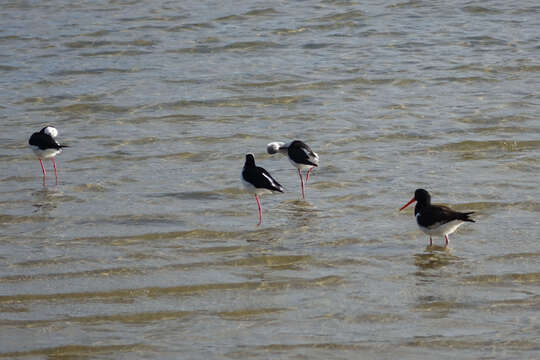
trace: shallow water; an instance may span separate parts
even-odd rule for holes
[[[419,359],[536,358],[540,356],[539,184],[540,8],[536,1],[505,2],[343,1],[299,2],[260,2],[92,1],[75,3],[58,0],[46,2],[7,2],[0,10],[3,21],[0,33],[0,139],[3,144],[0,156],[0,358],[50,358],[331,359],[382,358]],[[415,225],[412,209],[398,212],[420,186],[432,191],[434,202],[450,204],[456,209],[474,211],[477,223],[464,225],[450,237],[450,249],[441,248],[444,239],[434,239],[435,248],[426,248],[429,239]],[[258,164],[271,172],[286,188],[285,194],[262,196],[263,224],[257,228],[257,205],[252,196],[243,192],[239,177],[246,152],[254,152]],[[321,166],[313,172],[302,201],[298,176],[285,157],[264,153],[268,141],[305,140],[321,156]],[[29,135],[48,123],[58,127],[60,141],[72,145],[57,157],[59,185],[55,186],[51,163],[47,161],[48,187],[42,187],[40,165],[26,145]]]

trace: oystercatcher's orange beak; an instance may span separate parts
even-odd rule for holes
[[[404,209],[417,200],[415,198],[414,196],[409,202],[399,209],[399,211],[400,211]]]

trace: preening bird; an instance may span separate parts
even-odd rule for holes
[[[51,126],[46,126],[39,131],[32,134],[29,140],[29,145],[35,154],[39,159],[43,174],[43,185],[46,186],[46,172],[44,167],[43,160],[50,158],[53,163],[56,181],[58,185],[58,178],[56,164],[54,158],[57,155],[61,152],[63,148],[68,147],[67,145],[63,145],[58,143],[55,138],[58,136],[58,130]]]
[[[295,140],[289,143],[277,142],[268,143],[267,148],[267,152],[270,154],[282,153],[287,155],[289,160],[293,166],[297,168],[301,182],[302,194],[303,198],[305,198],[304,182],[301,171],[303,170],[307,170],[306,179],[306,185],[309,179],[310,174],[314,167],[318,167],[319,163],[319,157],[317,153],[313,152],[307,144],[299,140]]]

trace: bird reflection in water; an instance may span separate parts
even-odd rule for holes
[[[454,293],[441,292],[440,287],[441,279],[446,278],[451,274],[457,272],[456,268],[462,262],[462,258],[452,255],[449,249],[443,246],[428,246],[424,253],[415,254],[415,264],[418,268],[415,274],[417,280],[415,289],[416,297],[414,308],[424,316],[432,318],[444,318],[459,305],[458,302],[459,296]]]
[[[312,225],[315,220],[315,224],[316,222],[320,211],[314,205],[307,201],[303,199],[299,199],[295,200],[291,200],[283,202],[283,210],[287,212],[289,221],[292,225],[293,223],[295,228],[308,228]]]
[[[33,212],[38,212],[44,215],[48,215],[49,212],[57,208],[58,204],[62,201],[63,197],[63,193],[55,189],[42,188],[44,189],[32,192],[33,202],[33,207],[37,208]]]
[[[422,271],[437,269],[453,264],[461,260],[461,258],[453,255],[448,247],[440,246],[427,246],[425,253],[414,254],[415,260],[415,265]]]

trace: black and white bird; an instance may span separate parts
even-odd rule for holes
[[[277,142],[268,143],[267,148],[267,152],[270,154],[275,154],[279,152],[287,155],[289,160],[293,166],[297,168],[301,182],[302,194],[303,198],[305,198],[304,182],[302,176],[301,170],[307,170],[306,179],[306,185],[308,181],[313,167],[318,167],[319,163],[319,157],[317,153],[313,152],[307,144],[299,140],[295,140],[289,143]]]
[[[455,211],[446,206],[431,204],[431,195],[425,189],[417,189],[412,199],[399,210],[401,211],[411,204],[416,201],[417,203],[414,211],[417,223],[419,227],[422,231],[430,236],[430,246],[432,246],[432,235],[440,236],[444,235],[445,239],[445,247],[449,244],[448,235],[454,232],[465,222],[476,222],[468,216],[475,212],[468,212],[464,213]]]
[[[32,134],[29,140],[29,144],[35,154],[39,159],[43,173],[43,185],[46,186],[46,171],[42,160],[50,158],[53,164],[56,178],[56,183],[58,186],[58,180],[56,164],[54,158],[57,155],[62,152],[62,148],[69,146],[59,144],[55,139],[58,134],[58,130],[51,126],[46,126],[39,131]]]
[[[254,156],[253,154],[249,153],[246,156],[245,162],[241,176],[242,182],[247,190],[254,194],[258,205],[259,215],[259,220],[258,227],[262,222],[262,211],[259,196],[266,193],[279,192],[283,193],[284,189],[264,168],[256,166]]]

